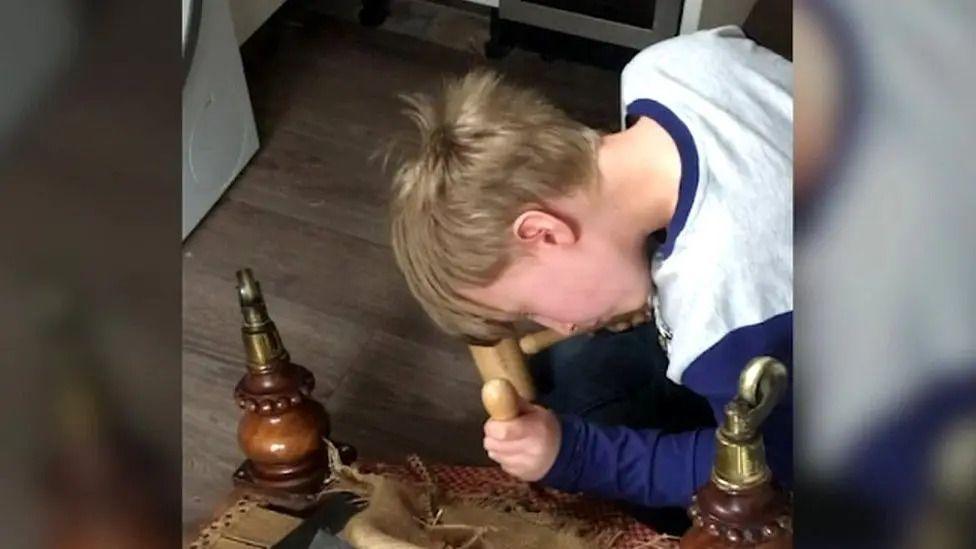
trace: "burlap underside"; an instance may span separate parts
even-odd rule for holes
[[[337,452],[332,448],[330,459],[334,470],[328,491],[352,492],[365,508],[350,519],[339,535],[354,547],[366,549],[549,549],[558,548],[573,549],[614,547],[620,537],[621,531],[593,529],[593,525],[573,517],[557,516],[546,510],[523,504],[522,497],[490,493],[454,494],[441,491],[418,459],[414,458],[410,465],[424,477],[422,482],[409,482],[386,475],[368,473],[339,463]],[[629,547],[666,548],[675,547],[675,539],[661,535]]]

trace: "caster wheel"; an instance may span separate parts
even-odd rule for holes
[[[358,459],[358,451],[353,446],[346,444],[340,443],[336,445],[339,452],[340,461],[345,465],[350,465]]]

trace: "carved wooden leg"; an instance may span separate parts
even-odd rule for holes
[[[239,445],[247,458],[234,475],[235,483],[260,492],[280,505],[300,509],[312,504],[329,470],[324,440],[330,433],[329,419],[324,407],[310,396],[314,385],[314,377],[307,369],[292,363],[275,326],[268,315],[260,288],[249,269],[237,272],[240,304],[243,317],[242,336],[246,353],[247,371],[235,389],[235,399],[244,412],[238,431]]]
[[[484,45],[484,53],[487,58],[492,59],[499,59],[505,57],[512,49],[511,33],[504,21],[500,19],[497,8],[493,8],[491,11],[489,27],[490,32],[489,39]]]
[[[239,425],[238,433],[239,443],[247,459],[238,474],[237,479],[248,479],[258,487],[284,492],[311,493],[319,489],[326,473],[327,463],[322,438],[329,433],[328,417],[323,407],[308,396],[313,384],[311,374],[303,368],[289,364],[284,364],[266,373],[248,373],[237,386],[234,396],[245,411]]]

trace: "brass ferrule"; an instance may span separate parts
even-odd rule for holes
[[[287,359],[287,353],[274,323],[268,314],[258,282],[254,278],[250,269],[244,269],[237,272],[238,284],[238,291],[243,319],[242,330],[242,336],[248,367],[253,371],[262,372],[268,369],[269,365],[273,362]]]
[[[772,474],[767,464],[760,427],[784,393],[787,381],[787,373],[783,364],[769,357],[758,357],[747,364],[740,376],[738,394],[725,408],[725,420],[720,428],[716,430],[716,454],[711,475],[713,483],[724,491],[731,492],[749,489],[769,481]]]
[[[721,429],[716,432],[717,443],[715,460],[711,477],[713,482],[722,489],[726,491],[739,491],[754,487],[770,480],[771,474],[766,462],[763,440],[761,436],[757,436],[745,441],[731,440],[725,430]]]

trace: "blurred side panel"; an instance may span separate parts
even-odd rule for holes
[[[797,479],[797,542],[800,547],[972,547],[976,506],[976,218],[976,156],[972,151],[976,106],[973,100],[976,4],[959,1],[934,4],[921,2],[803,1],[795,3],[794,23],[796,78],[795,130],[796,240]]]
[[[0,298],[1,401],[3,405],[2,547],[172,547],[179,543],[180,269],[180,94],[182,75],[179,2],[155,2],[36,0],[5,3],[0,18],[0,45],[3,81],[0,91]]]

